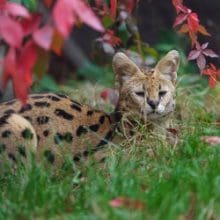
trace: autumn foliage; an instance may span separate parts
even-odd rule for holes
[[[28,12],[26,8],[16,3],[9,2],[5,0],[0,0],[0,35],[8,47],[7,52],[3,61],[3,86],[5,87],[9,79],[12,79],[16,96],[25,104],[29,88],[32,83],[32,76],[33,68],[37,62],[38,55],[40,49],[47,51],[51,50],[60,55],[64,41],[69,35],[73,27],[79,22],[84,23],[97,30],[104,33],[104,29],[100,21],[90,7],[82,0],[57,0],[55,4],[51,9],[51,13],[46,21],[43,21],[42,15]],[[45,4],[49,9],[52,5],[52,1],[45,0]]]
[[[177,16],[174,22],[173,27],[178,27],[178,29],[179,33],[188,34],[189,37],[191,41],[192,49],[189,53],[188,58],[188,60],[196,60],[197,65],[199,68],[201,73],[208,76],[209,78],[209,86],[213,88],[216,84],[218,78],[220,78],[219,70],[217,70],[217,67],[213,64],[207,64],[206,57],[216,58],[218,56],[213,50],[208,48],[209,42],[208,42],[201,44],[199,41],[199,35],[204,35],[208,37],[211,36],[203,25],[200,24],[200,21],[198,15],[189,8],[187,7],[183,4],[183,0],[172,0],[173,6],[174,6],[176,10]]]
[[[61,54],[64,40],[68,38],[74,26],[84,24],[102,33],[99,39],[101,42],[105,42],[112,45],[114,47],[120,45],[121,41],[115,34],[113,30],[104,28],[101,21],[102,18],[107,15],[113,20],[116,18],[117,8],[120,1],[114,0],[110,0],[109,4],[101,0],[96,0],[94,5],[90,5],[84,0],[45,0],[40,2],[41,6],[45,7],[49,13],[47,17],[35,12],[30,13],[25,7],[16,3],[4,0],[0,0],[0,35],[3,42],[7,47],[7,50],[4,59],[2,60],[3,68],[3,88],[5,87],[9,79],[12,79],[15,95],[24,103],[25,103],[29,89],[32,83],[32,77],[33,69],[41,58],[40,54],[44,54],[52,51],[59,55]],[[121,2],[130,13],[133,9],[138,0],[122,0]]]
[[[106,26],[103,21],[107,18],[113,23],[118,22],[119,6],[123,5],[123,10],[120,17],[122,24],[127,18],[128,14],[132,12],[139,0],[111,0],[107,1],[99,0],[90,1],[80,0],[46,0],[40,1],[41,7],[45,8],[48,14],[46,16],[35,11],[30,12],[23,6],[17,3],[4,0],[0,0],[0,35],[1,45],[5,46],[6,50],[4,58],[1,62],[3,66],[3,89],[11,78],[15,94],[23,103],[25,103],[29,89],[32,83],[32,76],[35,68],[46,55],[52,51],[57,54],[61,55],[64,42],[69,36],[74,27],[84,24],[100,32],[100,36],[97,40],[102,43],[111,45],[113,47],[117,47],[122,44],[122,40],[116,35],[115,30],[110,27],[114,25]],[[189,54],[188,60],[196,60],[198,66],[202,74],[209,76],[209,83],[212,88],[216,83],[216,81],[219,77],[219,70],[212,64],[207,64],[206,57],[214,58],[218,56],[215,52],[208,48],[208,43],[199,44],[198,35],[210,36],[207,30],[200,23],[198,15],[190,9],[184,5],[182,0],[171,0],[176,10],[177,16],[173,26],[178,28],[179,32],[188,35],[191,40],[192,49]]]

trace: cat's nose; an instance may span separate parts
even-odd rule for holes
[[[148,99],[147,102],[150,107],[154,110],[155,110],[159,103],[159,101],[155,100]]]

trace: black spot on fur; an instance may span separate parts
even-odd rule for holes
[[[16,101],[17,100],[12,100],[7,102],[6,101],[5,105],[11,105],[15,103]]]
[[[40,136],[38,134],[37,136],[37,140],[39,143],[40,139]]]
[[[88,129],[83,126],[79,126],[76,132],[77,137],[78,136],[82,136],[80,135],[85,134],[88,132]]]
[[[77,153],[79,154],[74,155],[73,160],[75,162],[79,162],[80,160],[82,155],[80,154],[82,153]]]
[[[60,97],[63,98],[69,98],[65,95],[63,94],[56,94]]]
[[[21,134],[24,139],[29,139],[29,140],[33,139],[33,134],[30,130],[30,129],[27,128],[23,130]]]
[[[17,148],[20,155],[26,158],[26,150],[24,146],[23,145],[19,145]]]
[[[60,98],[57,97],[52,95],[50,95],[47,97],[53,101],[57,101],[56,102],[60,101]]]
[[[6,114],[12,114],[16,112],[12,109],[8,109],[10,110],[7,110],[3,113]]]
[[[40,95],[33,95],[35,96],[31,96],[31,98],[36,99],[41,99],[45,97],[46,96]]]
[[[119,122],[121,120],[122,116],[121,112],[117,111],[110,114],[111,123],[112,122]]]
[[[41,108],[45,107],[49,107],[50,105],[51,104],[45,101],[46,102],[41,101],[43,102],[36,102],[33,104],[37,107],[41,107]]]
[[[52,164],[53,164],[55,160],[55,156],[50,150],[46,150],[45,152],[44,150],[44,155],[48,161]]]
[[[24,118],[30,122],[32,122],[32,118],[28,116],[23,116]]]
[[[54,140],[55,144],[61,144],[62,141],[66,141],[67,143],[71,143],[73,139],[73,137],[71,133],[69,132],[68,132],[63,135],[59,133],[56,133],[54,136]]]
[[[72,143],[73,139],[73,135],[69,132],[65,133],[65,134],[63,138],[67,143]]]
[[[83,156],[86,157],[89,155],[89,151],[86,150],[83,152]]]
[[[0,142],[0,154],[6,150],[6,145],[5,144],[1,144]]]
[[[71,100],[71,102],[79,106],[82,106],[80,103],[74,100]]]
[[[2,132],[2,138],[6,138],[10,137],[11,133],[11,131],[10,130],[6,130]]]
[[[106,135],[96,146],[94,150],[94,151],[98,150],[100,146],[107,144],[110,139],[111,141],[111,139],[113,135],[113,131],[111,129]]]
[[[54,136],[54,140],[55,144],[59,144],[58,145],[62,143],[63,137],[60,133],[56,133]]]
[[[111,140],[111,139],[113,135],[113,132],[114,131],[110,130],[105,137],[106,140]]]
[[[90,110],[87,112],[87,116],[92,116],[94,112],[95,111]]]
[[[0,118],[0,127],[6,124],[8,124],[7,120],[10,116],[10,114],[6,115],[4,115],[4,116]]]
[[[50,118],[47,116],[40,116],[36,118],[36,120],[39,125],[46,124],[48,123]]]
[[[73,115],[68,113],[65,111],[61,109],[55,109],[54,114],[55,112],[55,116],[56,115],[63,118],[67,120],[73,120],[74,118],[74,116]]]
[[[99,122],[101,124],[103,124],[105,120],[105,115],[101,116],[100,115]]]
[[[27,104],[21,108],[19,112],[19,113],[23,113],[27,111],[30,111],[32,109],[32,105],[28,104]]]
[[[82,110],[81,107],[77,104],[76,103],[72,103],[70,107],[75,110],[79,112],[83,111]]]
[[[10,159],[14,162],[16,163],[17,161],[13,153],[8,153],[8,155],[9,159]]]
[[[46,138],[49,134],[49,131],[48,130],[44,130],[46,131],[43,131],[43,134]]]
[[[99,124],[96,124],[89,126],[89,129],[93,131],[93,132],[97,132],[100,126]]]

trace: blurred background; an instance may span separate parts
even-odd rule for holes
[[[112,10],[111,1],[102,1],[107,6],[105,7],[98,1],[88,1],[89,5],[96,15],[100,20],[106,31],[101,33],[79,22],[74,27],[71,32],[70,37],[66,39],[61,54],[57,54],[52,51],[46,53],[41,51],[40,56],[40,60],[34,70],[34,77],[32,90],[35,92],[48,91],[52,91],[57,92],[61,89],[60,85],[64,85],[73,88],[82,82],[87,81],[100,84],[104,87],[112,87],[114,78],[111,67],[111,60],[116,51],[124,51],[138,64],[154,65],[160,57],[172,49],[177,49],[181,55],[181,64],[180,73],[181,83],[189,85],[198,82],[201,87],[206,88],[208,84],[206,78],[199,75],[199,70],[195,64],[187,61],[187,56],[190,49],[190,42],[186,35],[180,34],[173,28],[173,24],[176,17],[176,12],[171,1],[154,0],[126,1],[127,0],[118,1],[115,11],[115,15],[111,16]],[[184,3],[190,9],[198,14],[201,24],[206,27],[211,36],[207,41],[207,36],[198,38],[201,43],[210,42],[209,46],[218,54],[220,53],[220,22],[218,10],[220,9],[220,2],[217,0],[206,0],[202,1],[194,0],[185,0]],[[41,13],[44,20],[49,16],[56,1],[50,1],[52,5],[50,8],[45,7],[44,2],[32,1],[15,1],[23,5],[31,11]],[[9,83],[9,85],[2,96],[3,100],[11,98],[13,90]],[[219,67],[220,64],[219,59],[213,59],[212,62]],[[3,57],[5,52],[5,47],[1,47],[1,57]]]

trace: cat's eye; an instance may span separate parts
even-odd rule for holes
[[[135,94],[141,97],[144,97],[145,96],[145,92],[143,91],[137,91],[139,92],[135,92]]]
[[[167,91],[163,90],[159,91],[159,96],[161,97],[165,95],[166,95]]]

